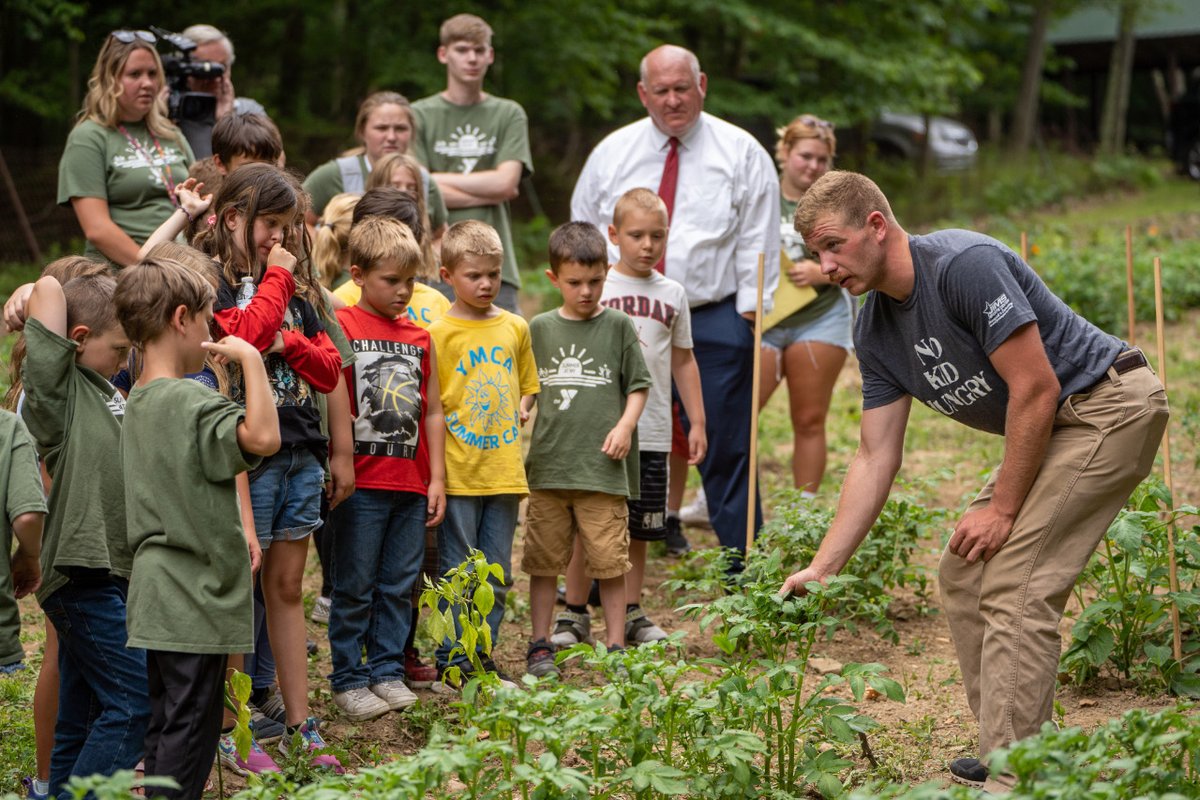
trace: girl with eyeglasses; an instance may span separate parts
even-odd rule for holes
[[[120,267],[135,263],[140,244],[176,210],[175,188],[185,180],[194,156],[183,135],[167,116],[162,63],[155,48],[155,36],[147,31],[117,30],[106,38],[89,78],[87,94],[74,129],[70,133],[59,167],[58,202],[72,207],[88,242],[84,255],[106,259]]]

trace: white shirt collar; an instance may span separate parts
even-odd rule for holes
[[[691,149],[696,140],[705,121],[705,113],[701,112],[694,124],[683,136],[679,137],[681,147],[685,150]],[[671,136],[661,131],[650,119],[651,136],[657,150],[664,150],[668,148]]]

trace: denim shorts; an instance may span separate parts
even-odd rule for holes
[[[321,526],[320,513],[321,497],[324,491],[324,471],[322,465],[308,447],[296,446],[279,452],[267,459],[250,474],[250,493],[257,538],[262,549],[267,550],[273,541],[291,541],[305,539]]]
[[[762,340],[763,346],[782,351],[794,344],[802,342],[816,342],[828,344],[850,351],[853,346],[851,300],[844,295],[840,299],[817,318],[793,327],[775,327],[763,333]]]

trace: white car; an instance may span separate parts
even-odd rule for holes
[[[926,132],[924,118],[917,114],[907,114],[884,111],[873,124],[870,136],[872,142],[882,156],[901,157],[906,159],[919,160],[925,147]],[[937,170],[946,171],[965,170],[974,165],[978,150],[978,143],[971,130],[959,122],[944,117],[936,116],[931,118],[931,130],[930,147],[933,164]]]

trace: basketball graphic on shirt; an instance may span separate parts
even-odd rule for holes
[[[418,446],[422,413],[421,387],[423,379],[420,355],[367,349],[358,351],[355,367],[357,411],[355,423],[355,454],[414,458]]]

